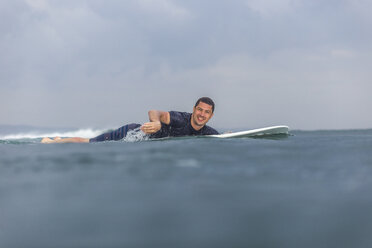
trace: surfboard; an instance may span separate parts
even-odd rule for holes
[[[243,131],[228,133],[221,134],[215,135],[208,135],[208,137],[223,138],[232,138],[249,137],[253,137],[266,136],[282,134],[288,135],[289,133],[289,127],[287,126],[270,126],[272,127],[268,127],[255,129]]]

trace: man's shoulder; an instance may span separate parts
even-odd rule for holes
[[[169,112],[171,119],[184,119],[186,120],[190,118],[192,114],[187,112],[173,111],[169,111]]]
[[[175,125],[177,126],[189,121],[191,117],[191,113],[186,112],[174,111],[169,111],[170,117],[170,125]]]
[[[187,112],[175,111],[169,111],[170,115],[172,116],[172,115],[187,116],[187,117],[192,115],[190,114],[192,113]]]

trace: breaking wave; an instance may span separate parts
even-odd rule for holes
[[[0,135],[0,143],[3,144],[11,143],[9,144],[22,143],[38,143],[42,138],[47,137],[51,138],[58,137],[63,137],[61,138],[70,137],[93,138],[109,130],[105,129],[92,129],[86,128],[88,129],[82,129],[67,131],[37,131],[21,132],[8,134],[4,134]],[[149,135],[147,135],[138,128],[133,130],[128,131],[126,137],[121,141],[128,142],[137,142],[147,140],[149,139]]]
[[[24,132],[12,134],[8,134],[2,135],[0,136],[0,140],[9,140],[30,139],[36,139],[46,137],[74,137],[91,138],[96,136],[104,132],[106,130],[85,129],[78,129],[80,130],[76,130],[61,132],[56,131],[54,132],[44,132],[40,131]]]

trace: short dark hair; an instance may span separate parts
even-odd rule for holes
[[[208,97],[202,97],[198,99],[195,105],[196,108],[200,102],[203,102],[204,103],[212,106],[212,113],[214,112],[215,106],[215,105],[212,99]]]

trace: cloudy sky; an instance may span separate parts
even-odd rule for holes
[[[194,0],[0,0],[0,124],[45,126],[54,127],[115,127],[130,122],[146,122],[148,109],[191,111],[196,98],[204,95],[212,97],[216,103],[216,113],[210,124],[218,129],[241,128],[252,128],[283,124],[288,125],[293,129],[372,128],[372,83],[372,14],[372,1],[366,0]]]

